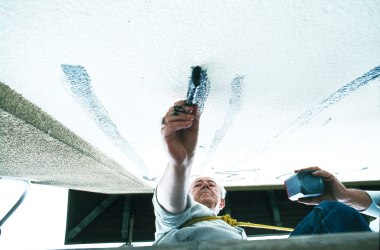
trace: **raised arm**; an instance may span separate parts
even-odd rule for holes
[[[191,166],[195,151],[198,137],[199,123],[198,107],[196,105],[192,106],[186,105],[184,101],[178,101],[168,111],[164,117],[161,132],[164,148],[168,156],[168,164],[162,177],[157,187],[156,192],[158,202],[168,211],[172,213],[180,213],[186,208],[187,196],[189,189],[189,182],[191,171]]]
[[[349,206],[354,208],[359,211],[363,211],[369,207],[372,201],[369,195],[365,191],[357,189],[349,189],[344,186],[334,175],[328,172],[317,167],[311,167],[307,168],[301,169],[294,171],[297,172],[307,170],[313,170],[313,176],[321,176],[323,180],[325,189],[323,194],[319,196],[310,198],[302,198],[297,201],[308,205],[316,205],[325,200],[338,201],[343,203]]]

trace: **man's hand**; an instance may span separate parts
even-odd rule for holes
[[[173,166],[186,166],[190,164],[194,155],[198,137],[199,123],[198,108],[196,105],[192,106],[186,105],[184,101],[177,101],[168,111],[164,117],[162,122],[161,133],[165,150],[167,151],[169,159],[169,164]]]
[[[328,172],[317,167],[302,168],[304,169],[295,170],[296,173],[305,170],[309,170],[316,171],[311,174],[314,176],[318,176],[322,177],[324,185],[324,193],[321,195],[316,197],[302,198],[299,199],[298,202],[309,205],[316,205],[322,202],[327,200],[332,201],[338,201],[350,206],[360,211],[366,209],[370,205],[372,201],[368,194],[364,191],[355,189],[348,189],[332,174]]]

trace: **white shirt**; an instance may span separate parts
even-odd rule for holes
[[[207,207],[195,201],[188,195],[187,198],[187,208],[181,213],[177,214],[173,214],[167,211],[159,204],[155,193],[153,197],[153,202],[156,219],[156,229],[154,245],[161,244],[169,244],[181,242],[192,241],[222,240],[235,239],[247,239],[244,229],[237,227],[233,227],[221,220],[200,221],[184,228],[179,228],[183,223],[195,217],[208,216],[216,216],[216,214]]]
[[[371,197],[372,201],[371,205],[365,210],[360,212],[362,213],[376,218],[375,220],[371,221],[370,225],[369,225],[372,231],[379,232],[379,227],[380,219],[379,221],[380,213],[380,191],[366,191],[369,195]]]

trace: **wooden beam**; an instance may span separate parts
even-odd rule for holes
[[[269,202],[271,209],[272,215],[276,226],[282,226],[282,224],[279,209],[275,196],[275,195],[273,190],[268,190],[266,191],[269,201]]]
[[[130,221],[131,205],[131,197],[130,195],[126,195],[125,197],[124,195],[124,200],[123,211],[122,220],[121,239],[126,241],[128,240],[129,226]]]
[[[112,195],[105,199],[94,209],[76,226],[71,230],[70,231],[67,236],[68,239],[72,239],[75,237],[95,219],[111,205],[116,199],[120,197],[120,195]]]
[[[134,222],[134,215],[132,215],[130,219],[129,232],[128,242],[127,245],[132,245],[133,240],[133,236]]]

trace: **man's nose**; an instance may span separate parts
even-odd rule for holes
[[[202,189],[207,188],[208,190],[209,186],[208,182],[203,182],[202,185]]]

